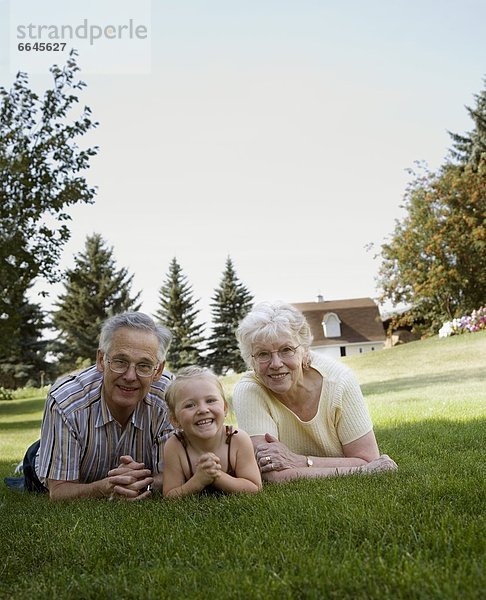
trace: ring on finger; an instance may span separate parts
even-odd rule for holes
[[[265,456],[264,459],[268,465],[269,464],[272,462],[272,458],[269,456]]]

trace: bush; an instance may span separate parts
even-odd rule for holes
[[[13,395],[11,390],[8,390],[2,387],[0,387],[0,401],[9,400],[13,399]]]
[[[446,337],[459,334],[478,332],[476,331],[486,330],[486,305],[474,311],[469,315],[465,315],[448,322],[445,322],[439,331],[439,337]]]

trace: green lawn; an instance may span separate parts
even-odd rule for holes
[[[321,598],[462,599],[485,598],[485,480],[484,441],[486,437],[486,332],[443,339],[436,338],[346,360],[358,375],[372,414],[381,450],[391,455],[399,464],[399,472],[370,476],[352,476],[266,487],[258,496],[191,498],[169,501],[154,498],[143,503],[83,501],[51,505],[45,497],[16,494],[0,486],[2,524],[0,542],[0,598],[8,598],[178,598]],[[2,477],[11,473],[12,465],[19,461],[26,446],[38,436],[44,394],[31,393],[29,398],[0,402],[0,470]],[[237,377],[225,381],[229,394]]]

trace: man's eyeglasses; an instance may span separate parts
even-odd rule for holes
[[[150,377],[158,369],[160,365],[158,364],[154,366],[154,365],[147,363],[134,363],[121,359],[109,359],[107,356],[106,361],[108,363],[111,370],[112,371],[118,374],[122,374],[126,372],[132,364],[134,365],[135,371],[138,376],[143,377]]]
[[[277,353],[281,360],[285,360],[294,357],[297,349],[300,345],[296,346],[297,347],[286,346],[276,351],[261,351],[255,354],[250,355],[259,363],[264,364],[270,362],[273,354]]]

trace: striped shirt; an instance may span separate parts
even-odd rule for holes
[[[324,355],[311,352],[311,367],[322,375],[323,380],[317,413],[310,421],[303,421],[282,403],[251,373],[244,374],[233,390],[233,404],[239,427],[244,430],[251,436],[262,435],[269,433],[277,438],[294,452],[303,455],[337,457],[344,456],[342,446],[356,440],[372,430],[372,422],[358,383],[353,373],[347,366]]]
[[[162,455],[163,445],[173,428],[169,421],[167,408],[164,398],[164,391],[170,380],[170,375],[164,373],[159,381],[154,381],[147,396],[137,405],[129,421],[123,429],[112,415],[104,399],[102,389],[103,375],[93,366],[85,370],[55,383],[49,392],[42,422],[40,447],[36,462],[36,472],[41,482],[46,484],[47,479],[71,481],[77,480],[82,483],[89,483],[105,478],[109,470],[118,467],[121,455],[129,455],[155,473],[162,472]]]

